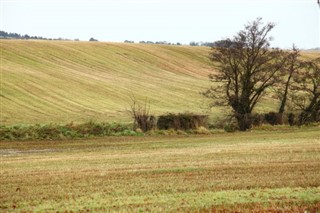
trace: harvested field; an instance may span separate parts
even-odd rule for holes
[[[234,211],[260,211],[313,212],[320,211],[320,134],[319,127],[306,127],[299,129],[286,129],[274,131],[255,131],[244,133],[220,133],[208,136],[112,137],[97,139],[65,141],[0,142],[1,172],[0,211],[41,211],[108,211],[135,212],[139,211],[156,212],[162,211],[171,212],[199,211],[208,212],[223,210]]]

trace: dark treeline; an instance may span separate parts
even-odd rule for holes
[[[57,38],[47,38],[40,36],[31,36],[27,34],[23,35],[16,33],[9,33],[4,31],[0,31],[0,39],[22,39],[29,40],[27,39],[44,40],[64,40],[68,41],[71,39]],[[79,39],[74,39],[77,40]]]

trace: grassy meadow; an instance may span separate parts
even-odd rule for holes
[[[66,141],[48,141],[0,142],[1,167],[0,172],[0,212],[44,212],[53,211],[94,212],[98,211],[139,212],[214,212],[220,210],[247,212],[251,211],[262,212],[320,212],[320,134],[319,127],[287,128],[270,131],[254,130],[244,133],[218,133],[208,136],[177,136],[119,137]]]

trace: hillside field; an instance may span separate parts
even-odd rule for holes
[[[140,212],[211,212],[220,211],[312,212],[320,211],[320,137],[319,124],[307,127],[293,127],[283,126],[277,127],[263,126],[246,132],[226,133],[219,130],[213,131],[211,135],[190,135],[116,136],[71,140],[13,141],[0,141],[0,212]],[[130,107],[130,98],[133,94],[137,100],[143,101],[147,98],[150,102],[152,112],[157,115],[169,112],[183,112],[210,113],[211,119],[229,111],[225,108],[207,111],[208,101],[199,93],[210,86],[208,75],[214,71],[208,57],[210,47],[200,47],[133,44],[92,42],[1,40],[1,104],[0,125],[61,123],[95,121],[131,122],[127,109]],[[277,101],[268,95],[259,105],[257,110],[266,112],[276,109]],[[309,58],[316,57],[318,53],[304,52],[302,57]]]
[[[220,210],[226,212],[289,212],[320,212],[320,136],[319,127],[290,128],[286,127],[269,131],[255,130],[244,133],[218,133],[208,136],[117,137],[67,141],[43,141],[17,142],[13,141],[0,143],[0,158],[1,162],[0,177],[0,212],[7,212],[118,212],[213,212]]]
[[[168,112],[200,111],[204,98],[198,93],[209,85],[207,76],[212,70],[207,56],[209,48],[200,47],[153,45],[93,42],[40,41],[6,40],[1,40],[1,124],[42,123],[50,123],[82,122],[91,120],[106,121],[129,121],[129,116],[126,110],[130,108],[130,98],[133,94],[138,101],[143,101],[147,98],[150,102],[152,111],[157,114]]]
[[[90,120],[99,121],[107,121],[126,122],[131,121],[127,112],[131,103],[130,98],[133,94],[139,102],[149,99],[152,113],[158,115],[169,112],[185,112],[208,113],[213,117],[220,115],[228,110],[224,109],[207,110],[209,101],[199,93],[210,86],[208,75],[214,71],[208,57],[210,48],[206,47],[175,46],[161,45],[134,44],[93,42],[10,40],[0,40],[1,66],[1,110],[0,123],[4,125],[20,124],[85,122]],[[256,110],[270,111],[277,107],[276,102],[269,97],[263,100]],[[314,57],[315,53],[304,53],[305,57]]]

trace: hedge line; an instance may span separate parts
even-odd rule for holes
[[[51,140],[64,139],[85,138],[99,136],[106,136],[129,135],[135,135],[140,134],[132,130],[132,125],[128,125],[116,123],[97,123],[93,121],[81,124],[76,124],[72,123],[64,125],[56,124],[38,125],[40,124],[32,125],[26,125],[4,126],[0,126],[0,140]]]

